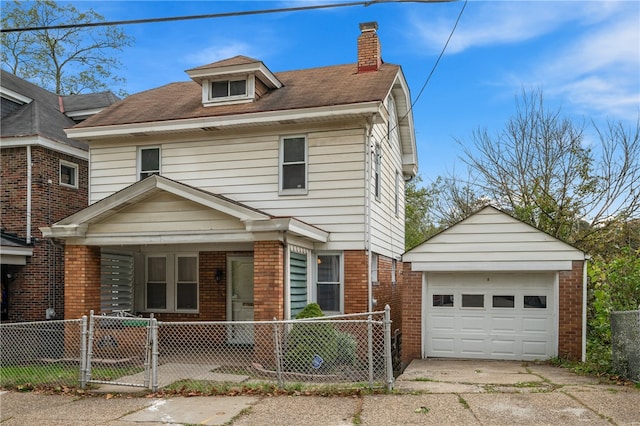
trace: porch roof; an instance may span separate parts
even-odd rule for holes
[[[235,242],[249,242],[274,238],[275,234],[284,232],[316,242],[327,242],[328,232],[293,217],[277,217],[224,196],[206,191],[157,175],[153,175],[126,188],[48,227],[40,228],[44,237],[62,239],[72,244],[95,245],[176,244]]]

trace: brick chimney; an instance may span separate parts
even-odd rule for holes
[[[378,28],[377,22],[360,23],[361,34],[358,38],[358,73],[373,71],[377,71],[383,62],[381,56],[381,49],[379,40],[376,32]]]

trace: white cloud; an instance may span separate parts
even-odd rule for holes
[[[254,52],[255,47],[243,41],[223,40],[217,39],[215,44],[212,44],[205,48],[198,50],[194,53],[186,55],[185,60],[185,64],[191,64],[195,66],[199,66],[211,63],[238,55],[242,55],[255,58],[258,52]]]

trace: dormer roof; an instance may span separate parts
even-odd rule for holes
[[[238,55],[233,57],[194,68],[185,71],[195,82],[201,85],[203,81],[208,80],[227,78],[227,77],[253,74],[269,88],[274,89],[282,87],[282,83],[277,78],[264,64],[262,61],[241,55]]]

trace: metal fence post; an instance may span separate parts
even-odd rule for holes
[[[373,328],[372,320],[372,316],[370,313],[367,317],[367,332],[368,354],[368,375],[369,387],[372,388],[374,383],[373,384],[374,378],[374,369],[373,346],[373,335],[372,326]]]
[[[284,387],[284,383],[282,375],[281,356],[281,352],[279,335],[278,326],[277,319],[274,317],[274,349],[276,372],[279,387]]]
[[[156,319],[151,316],[151,333],[152,345],[151,368],[151,390],[156,393],[158,389],[158,357],[159,353],[158,348],[158,323]]]
[[[386,304],[384,314],[384,356],[386,373],[387,387],[387,391],[392,391],[394,383],[393,368],[391,349],[391,328],[390,309],[389,305]]]
[[[92,376],[92,363],[93,351],[94,329],[94,311],[90,309],[89,322],[89,327],[87,343],[87,350],[85,368],[86,368],[85,379],[86,383],[90,381]]]
[[[82,319],[81,327],[80,356],[80,385],[81,389],[85,389],[87,381],[86,376],[87,372],[86,368],[87,364],[87,316],[83,314]]]

